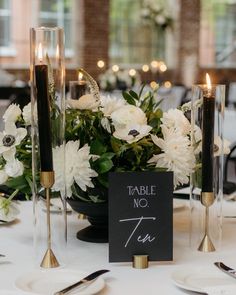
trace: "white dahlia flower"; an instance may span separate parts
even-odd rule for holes
[[[113,112],[122,107],[126,104],[125,100],[120,98],[113,97],[109,95],[105,96],[101,96],[101,110],[103,113],[105,117],[109,117]]]
[[[15,123],[17,119],[21,114],[21,110],[19,106],[20,105],[12,104],[7,108],[7,109],[4,114],[3,117],[4,122],[6,122]]]
[[[173,128],[168,129],[166,126],[162,126],[163,139],[156,136],[152,136],[153,142],[161,149],[162,153],[153,156],[147,163],[153,163],[157,167],[167,168],[167,171],[174,171],[174,185],[175,187],[180,184],[184,184],[188,183],[190,174],[193,172],[195,165],[195,160],[194,153],[189,141],[188,137],[184,136],[178,131]]]
[[[89,160],[92,156],[90,153],[90,149],[88,145],[86,145],[80,148],[80,141],[79,140],[75,141],[70,141],[66,143],[65,150],[65,175],[66,189],[67,197],[72,197],[72,191],[71,187],[75,181],[79,187],[84,191],[86,191],[87,187],[94,187],[91,178],[97,176],[97,173],[91,169]],[[56,147],[53,151],[54,166],[55,176],[55,182],[53,188],[54,191],[59,191],[63,194],[65,194],[65,187],[63,175],[62,171],[64,166],[63,146],[59,146],[61,147]]]
[[[168,128],[173,128],[180,132],[182,135],[186,135],[190,133],[191,127],[190,123],[183,113],[183,112],[177,109],[171,109],[166,112],[164,112],[163,117],[161,120],[163,125],[167,127]]]

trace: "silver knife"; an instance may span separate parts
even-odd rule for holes
[[[227,274],[234,278],[236,278],[236,270],[233,269],[225,265],[224,263],[220,262],[215,262],[214,264],[222,271]]]
[[[59,291],[53,294],[54,295],[62,295],[66,294],[72,290],[72,289],[76,288],[81,285],[87,283],[91,283],[98,277],[103,274],[107,272],[109,272],[109,270],[99,270],[95,272],[94,272],[89,275],[85,277],[79,281]]]

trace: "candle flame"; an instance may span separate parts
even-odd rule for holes
[[[57,43],[56,50],[56,59],[59,59],[60,53],[59,49],[59,45]]]
[[[208,90],[211,90],[212,87],[210,77],[208,73],[206,73],[206,81]]]
[[[42,44],[40,43],[39,42],[38,51],[38,58],[40,61],[41,63],[43,59],[43,57]]]
[[[80,82],[83,78],[83,75],[80,71],[78,75],[78,79]]]

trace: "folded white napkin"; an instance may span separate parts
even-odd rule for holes
[[[235,295],[236,293],[236,284],[232,285],[218,286],[212,287],[208,287],[204,288],[204,292],[205,292],[209,295]]]

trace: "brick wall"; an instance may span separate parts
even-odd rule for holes
[[[97,1],[91,0],[81,0],[78,9],[80,9],[81,15],[82,17],[80,42],[78,45],[78,52],[80,56],[81,64],[82,67],[89,72],[92,76],[97,77],[101,70],[97,67],[97,61],[101,60],[105,61],[106,66],[108,63],[109,35],[109,0],[101,0]]]

